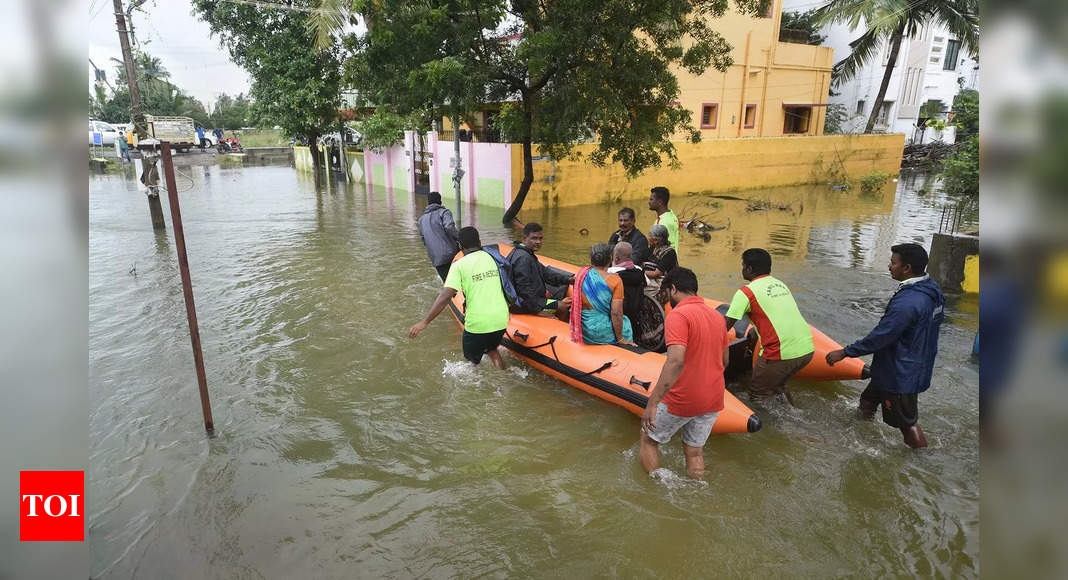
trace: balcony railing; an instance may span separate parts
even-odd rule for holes
[[[491,129],[485,129],[476,131],[472,131],[461,129],[459,132],[459,141],[464,142],[501,143],[507,143],[511,141],[503,139],[499,131]],[[438,133],[438,137],[439,141],[450,141],[454,140],[454,131],[450,130],[446,130]]]

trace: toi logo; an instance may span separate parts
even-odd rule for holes
[[[20,541],[84,541],[84,471],[20,471]]]

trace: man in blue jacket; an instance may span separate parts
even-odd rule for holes
[[[927,446],[925,436],[918,424],[918,394],[929,388],[938,345],[939,328],[943,321],[945,300],[939,285],[925,273],[928,261],[927,251],[918,244],[907,243],[893,246],[889,269],[891,276],[900,283],[877,326],[865,338],[826,355],[827,364],[833,365],[846,357],[856,357],[874,353],[871,366],[871,382],[861,395],[858,409],[862,418],[872,420],[877,406],[881,406],[883,422],[901,430],[906,444],[915,449]]]

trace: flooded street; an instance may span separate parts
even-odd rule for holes
[[[287,166],[179,168],[178,185],[217,435],[204,435],[172,231],[153,233],[145,200],[130,173],[90,177],[89,321],[90,457],[87,492],[92,577],[120,578],[593,577],[807,577],[899,575],[973,577],[979,574],[978,366],[969,359],[978,316],[978,299],[950,297],[931,389],[920,397],[921,421],[931,448],[913,453],[895,428],[853,419],[862,382],[791,383],[798,409],[754,406],[765,426],[756,434],[713,436],[704,449],[710,471],[702,481],[649,479],[637,462],[638,417],[537,372],[505,353],[506,372],[463,364],[459,326],[446,312],[415,340],[406,339],[408,327],[423,316],[441,287],[414,226],[426,196],[364,188],[364,184],[326,184],[317,192],[310,178]],[[920,193],[923,178],[903,180],[873,194],[811,186],[730,194],[788,204],[788,210],[747,211],[747,200],[674,196],[670,204],[682,220],[696,214],[715,227],[708,242],[683,234],[679,262],[697,272],[703,296],[727,301],[741,284],[740,255],[747,247],[766,247],[774,257],[773,274],[789,284],[807,320],[844,345],[863,336],[875,325],[896,285],[886,271],[891,244],[913,240],[928,246],[947,200],[939,193]],[[641,198],[624,204],[523,211],[519,218],[545,226],[544,254],[584,265],[590,244],[609,239],[622,205],[637,209],[639,227],[647,232],[655,217]],[[518,238],[500,223],[501,209],[464,207],[462,224],[479,226],[484,244]],[[682,474],[683,450],[677,441],[664,447],[663,466]]]

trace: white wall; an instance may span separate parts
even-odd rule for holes
[[[903,41],[884,100],[893,102],[886,125],[877,125],[876,130],[905,134],[909,143],[918,135],[915,130],[919,108],[930,99],[942,100],[949,109],[960,88],[957,79],[963,77],[965,88],[978,88],[978,63],[969,56],[964,48],[958,53],[956,70],[943,70],[943,63],[950,34],[943,26],[925,30],[915,38]],[[890,46],[884,43],[876,60],[863,67],[853,79],[842,83],[834,91],[840,94],[829,98],[828,103],[844,105],[850,117],[842,130],[849,132],[863,132],[885,72],[885,62]],[[850,42],[859,37],[866,29],[863,22],[854,31],[841,24],[824,27],[820,32],[826,36],[823,46],[833,47],[836,64],[851,53]],[[812,0],[783,0],[783,12],[812,10],[820,5]],[[952,142],[953,134],[952,129],[942,133],[942,140]],[[923,141],[929,143],[935,131],[929,129],[924,132]],[[858,101],[864,101],[862,109],[858,111]]]

